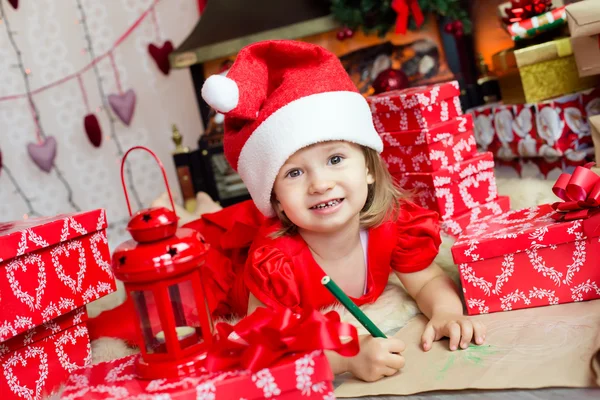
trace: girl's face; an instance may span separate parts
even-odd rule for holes
[[[290,157],[279,171],[274,184],[274,192],[277,202],[277,206],[299,229],[314,232],[334,232],[351,222],[359,219],[359,214],[366,202],[369,184],[373,183],[374,179],[367,168],[364,156],[360,146],[342,141],[334,141],[316,144],[300,150]]]

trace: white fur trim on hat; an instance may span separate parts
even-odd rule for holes
[[[369,147],[380,153],[383,149],[383,142],[374,127],[370,110],[365,98],[359,93],[348,91],[316,93],[293,101],[276,111],[260,124],[250,136],[242,148],[238,161],[238,171],[257,207],[265,216],[270,217],[275,215],[270,202],[271,193],[277,174],[287,159],[300,149],[319,142],[343,140]]]
[[[226,113],[237,107],[239,100],[239,89],[235,81],[222,75],[212,75],[204,82],[201,92],[203,99],[213,108],[219,112]]]

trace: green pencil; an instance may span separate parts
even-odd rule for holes
[[[386,336],[352,301],[332,279],[328,276],[324,276],[321,281],[321,282],[342,305],[359,321],[372,336],[377,337],[386,338]]]

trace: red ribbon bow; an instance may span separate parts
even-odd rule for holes
[[[324,315],[316,311],[307,311],[300,314],[295,314],[289,309],[284,309],[282,313],[261,307],[234,326],[224,323],[219,323],[216,327],[218,338],[209,351],[207,357],[205,367],[210,371],[221,371],[229,369],[246,369],[254,372],[272,365],[284,357],[296,353],[302,353],[317,350],[333,350],[343,356],[349,357],[357,354],[359,350],[358,336],[356,328],[350,324],[341,322],[338,314],[333,311]]]
[[[424,21],[424,17],[421,9],[419,5],[417,0],[393,0],[391,6],[392,9],[397,12],[396,27],[395,33],[405,34],[407,29],[409,16],[410,12],[412,12],[417,28],[421,26]]]
[[[563,200],[563,202],[556,202],[552,206],[556,213],[551,216],[558,221],[570,221],[580,219],[584,219],[584,233],[589,237],[597,236],[597,234],[600,230],[600,177],[590,169],[595,163],[591,162],[577,167],[572,175],[565,173],[561,174],[553,187],[553,191],[555,195]]]

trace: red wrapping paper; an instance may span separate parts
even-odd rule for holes
[[[394,142],[401,146],[415,146],[427,144],[432,144],[459,134],[471,131],[473,130],[473,122],[472,115],[468,114],[467,115],[459,116],[448,121],[436,124],[428,128],[413,130],[392,132],[382,132],[381,136],[385,144],[387,136],[391,136]]]
[[[500,196],[495,200],[484,204],[478,207],[476,207],[464,213],[451,218],[442,222],[441,227],[444,232],[452,236],[457,237],[471,224],[485,217],[492,215],[499,215],[510,210],[510,198],[507,196]]]
[[[537,207],[510,211],[498,216],[489,216],[469,226],[452,247],[453,259],[458,266],[468,313],[475,314],[549,305],[600,298],[600,270],[597,257],[600,252],[600,242],[597,236],[587,237],[584,233],[585,220],[558,222],[553,218],[555,212],[550,204]]]
[[[395,176],[400,187],[415,192],[412,200],[424,207],[438,212],[443,221],[448,220],[469,210],[494,200],[498,197],[493,167],[494,165],[492,152],[485,152],[477,155],[463,162],[435,172],[416,173],[412,172]]]
[[[477,149],[475,139],[471,131],[455,135],[434,143],[412,146],[401,145],[393,135],[386,135],[382,137],[384,142],[384,149],[381,156],[391,173],[404,172],[430,172],[439,170],[461,162],[469,158],[476,153]]]
[[[110,255],[106,234],[106,219],[104,209],[94,211],[27,220],[22,222],[3,223],[0,230],[0,270],[6,279],[0,279],[0,328],[0,343],[46,322],[68,313],[88,303],[116,290],[115,281],[110,266]]]
[[[415,108],[422,108],[456,97],[460,95],[460,90],[457,80],[449,82],[426,86],[422,86],[386,92],[368,97],[367,100],[371,108],[372,113],[380,113],[393,112]]]
[[[91,348],[85,321],[87,317],[84,306],[34,329],[14,337],[0,345],[0,399],[40,399],[58,389],[76,369],[89,365],[91,358]]]
[[[109,362],[97,364],[74,372],[69,379],[62,395],[63,399],[78,400],[104,399],[110,396],[125,398],[169,398],[201,400],[237,399],[242,398],[249,400],[268,398],[287,399],[334,399],[332,382],[333,376],[326,357],[320,350],[294,358],[290,356],[277,365],[269,368],[265,368],[253,374],[245,370],[209,373],[199,377],[187,377],[180,379],[163,379],[148,381],[136,379],[134,366],[136,356],[130,356]]]
[[[550,161],[564,158],[574,164],[582,161],[593,145],[586,116],[600,113],[600,93],[596,90],[559,97],[555,99],[533,104],[504,105],[500,104],[483,106],[467,111],[473,116],[476,141],[480,149],[493,152],[496,158],[508,161],[518,158],[543,158]]]

